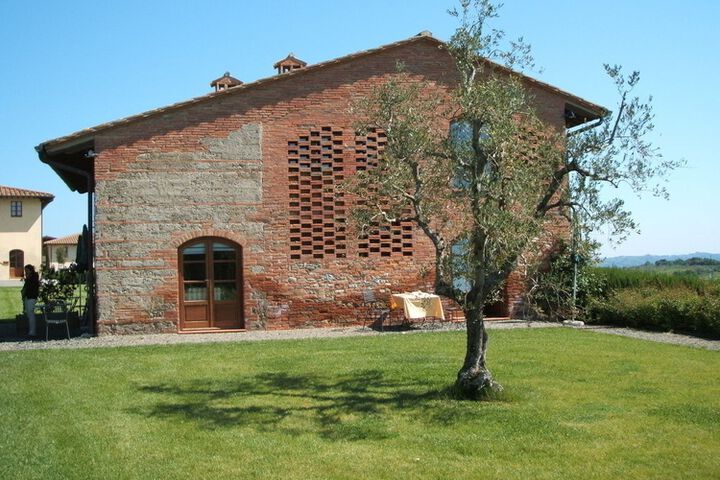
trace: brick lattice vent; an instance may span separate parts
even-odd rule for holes
[[[347,250],[346,239],[346,207],[343,193],[335,188],[344,180],[343,141],[343,131],[326,126],[316,129],[311,129],[288,141],[289,220],[290,224],[290,258],[295,260],[306,259],[320,259],[330,257],[345,258]]]
[[[358,255],[362,257],[377,256],[386,257],[398,255],[413,256],[413,224],[409,222],[402,222],[396,221],[391,223],[373,222],[369,227],[367,233],[359,238],[358,247]],[[381,155],[387,142],[385,133],[379,130],[371,129],[364,135],[357,135],[355,139],[355,159],[356,171],[364,171],[368,169],[377,168],[379,155]],[[363,200],[359,198],[358,203],[362,204]]]

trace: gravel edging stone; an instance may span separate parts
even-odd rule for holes
[[[464,330],[464,323],[446,323],[442,324],[426,324],[418,328],[399,331],[390,331],[380,332],[362,327],[324,328],[303,329],[201,334],[159,334],[91,337],[80,337],[67,340],[31,340],[12,341],[0,343],[0,351],[14,351],[48,349],[95,348],[159,345],[238,342],[247,341],[286,340],[348,337],[353,336],[369,336],[430,333],[440,331]],[[527,328],[569,328],[630,337],[638,339],[711,350],[720,350],[720,341],[703,339],[679,334],[650,332],[621,328],[598,326],[564,326],[558,323],[539,322],[516,320],[496,321],[486,323],[488,330],[497,330]]]

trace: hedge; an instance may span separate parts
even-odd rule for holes
[[[605,298],[593,299],[588,306],[587,319],[589,323],[605,324],[660,331],[670,331],[712,338],[720,338],[720,297],[714,287],[699,290],[687,284],[661,287],[644,285],[640,286],[631,286],[623,288],[616,288],[610,291]]]

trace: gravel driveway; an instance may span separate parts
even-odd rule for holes
[[[268,331],[257,331],[209,334],[160,334],[92,337],[84,338],[80,337],[67,340],[35,340],[9,341],[0,343],[0,351],[70,348],[93,348],[150,345],[162,345],[196,343],[305,339],[310,338],[334,338],[354,336],[365,336],[411,334],[419,334],[437,331],[460,330],[464,329],[464,323],[427,324],[421,328],[409,330],[380,332],[360,327],[303,329]],[[670,333],[655,333],[622,328],[595,326],[569,327],[554,323],[509,320],[511,321],[495,321],[486,323],[488,330],[527,328],[574,328],[609,334],[626,336],[646,340],[713,350],[720,350],[720,341],[702,339],[689,336]]]

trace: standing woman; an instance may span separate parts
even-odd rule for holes
[[[37,335],[36,329],[35,306],[39,292],[39,276],[33,265],[29,264],[24,267],[25,276],[24,285],[21,292],[25,313],[28,319],[28,335],[32,337]]]

